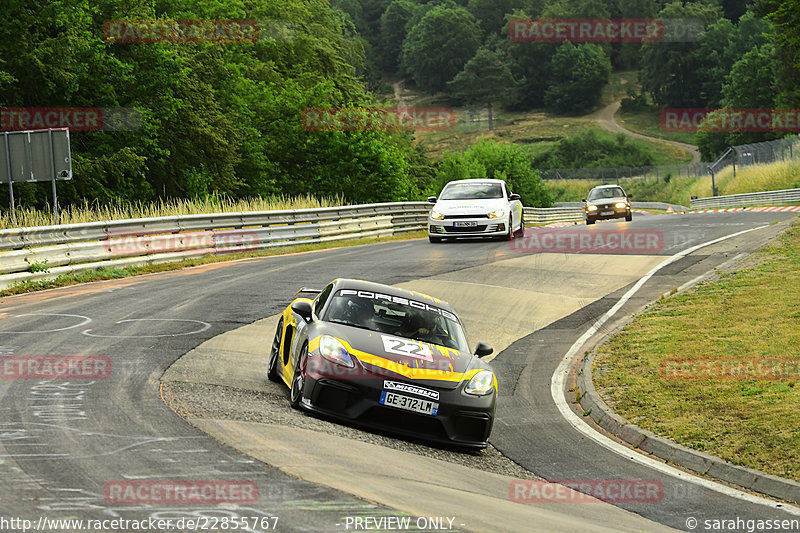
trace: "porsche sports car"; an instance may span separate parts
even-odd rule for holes
[[[282,313],[270,351],[267,374],[270,380],[283,383],[290,388],[289,399],[293,407],[385,431],[459,447],[478,449],[486,447],[495,415],[497,381],[491,367],[480,359],[492,353],[492,347],[481,341],[471,353],[462,326],[452,307],[438,298],[377,283],[347,279],[336,279],[321,290],[300,289],[296,298]],[[315,296],[312,300],[301,293]]]

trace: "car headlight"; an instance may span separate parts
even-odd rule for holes
[[[432,210],[430,214],[431,219],[438,220],[442,220],[444,219],[444,215],[438,211]]]
[[[328,335],[324,335],[320,338],[319,349],[320,355],[321,355],[328,360],[346,367],[353,367],[354,364],[349,354],[343,344],[337,339]]]
[[[494,385],[494,373],[488,370],[482,370],[474,375],[465,388],[464,391],[469,394],[476,395],[486,395],[493,391]]]
[[[624,202],[618,202],[614,205],[618,208],[626,208],[627,206],[628,205]]]
[[[500,218],[505,217],[506,213],[505,209],[499,209],[497,210],[492,212],[488,214],[488,218]]]
[[[595,205],[587,205],[587,210],[590,211],[595,211],[597,210],[597,206]]]

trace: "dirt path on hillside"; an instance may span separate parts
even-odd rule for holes
[[[405,100],[402,95],[403,85],[403,81],[402,79],[393,83],[392,85],[394,92],[394,99],[398,102],[397,106],[401,108],[407,107],[405,103]]]
[[[680,148],[692,154],[692,163],[696,163],[700,161],[700,154],[697,147],[689,144],[640,134],[626,129],[617,123],[615,119],[615,114],[621,105],[621,101],[616,101],[601,109],[585,117],[587,119],[593,120],[597,122],[606,130],[616,133],[622,133],[637,138],[648,140],[658,140]]]

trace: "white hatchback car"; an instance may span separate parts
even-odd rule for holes
[[[449,182],[443,189],[439,197],[431,196],[428,201],[435,204],[428,215],[428,232],[430,243],[441,242],[444,238],[467,237],[491,237],[512,240],[516,234],[524,233],[524,224],[523,207],[518,194],[513,194],[504,180],[484,179],[470,179]]]

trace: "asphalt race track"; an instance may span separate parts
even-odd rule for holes
[[[70,287],[0,299],[0,353],[4,356],[96,356],[110,367],[92,379],[0,379],[0,519],[25,518],[45,531],[78,531],[73,527],[46,527],[38,519],[197,519],[220,526],[222,518],[250,517],[245,531],[353,531],[354,518],[401,516],[456,517],[455,523],[427,521],[425,530],[516,531],[524,518],[527,530],[587,529],[604,515],[612,517],[597,529],[654,530],[662,526],[687,531],[687,518],[798,519],[795,508],[749,502],[681,480],[612,452],[576,431],[559,413],[549,391],[553,373],[575,340],[645,273],[665,258],[692,246],[749,229],[760,228],[699,250],[657,272],[615,317],[619,319],[669,291],[765,243],[789,222],[793,214],[741,212],[666,216],[636,216],[632,223],[608,222],[568,230],[595,235],[620,228],[660,237],[657,245],[630,255],[595,249],[578,253],[533,253],[531,234],[544,235],[548,231],[529,229],[524,241],[431,244],[422,239],[214,264],[178,271]],[[493,477],[501,491],[491,499],[508,518],[508,523],[477,507],[488,494],[460,492],[448,500],[423,500],[424,494],[447,496],[435,477],[407,492],[393,475],[346,479],[348,470],[336,464],[339,450],[343,461],[385,461],[386,468],[409,461],[401,440],[395,448],[328,435],[305,428],[219,420],[183,420],[161,399],[166,377],[192,362],[191,356],[168,369],[183,356],[211,340],[280,313],[300,286],[321,287],[335,277],[352,277],[415,288],[449,300],[463,317],[471,343],[487,339],[499,349],[493,363],[500,385],[498,416],[490,442],[501,453],[543,480],[613,479],[656,480],[663,485],[663,497],[654,502],[609,504],[522,504],[510,502],[505,478]],[[149,501],[139,493],[137,502],[115,500],[113,489],[165,480],[190,482],[222,480],[246,493],[229,492],[224,503],[193,504]],[[243,376],[246,392],[263,386],[249,368],[232,368],[222,355],[204,361],[232,392],[238,384],[230,376]],[[247,339],[252,369],[265,364],[271,335]],[[470,477],[466,466],[448,468],[452,476]],[[302,442],[275,456],[275,444]],[[303,469],[303,462],[322,459],[321,467]],[[615,325],[613,319],[593,342]],[[192,419],[190,405],[181,414]],[[0,531],[20,530],[1,524]],[[202,383],[202,375],[185,382]]]

